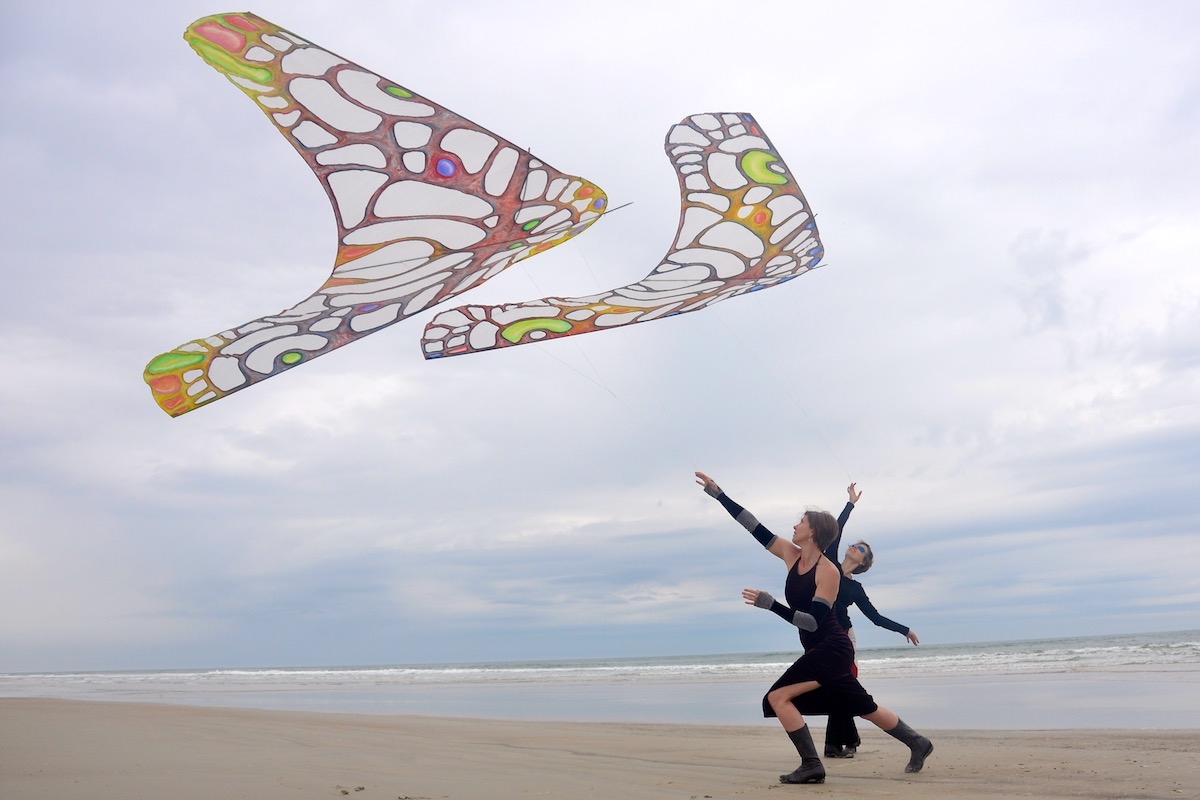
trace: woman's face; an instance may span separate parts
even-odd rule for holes
[[[813,531],[809,525],[807,514],[804,514],[798,523],[793,527],[793,543],[799,545],[812,539],[813,535]]]
[[[863,543],[857,543],[848,547],[845,556],[845,560],[855,567],[862,564],[868,551],[868,546]]]

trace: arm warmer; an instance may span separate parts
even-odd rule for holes
[[[820,622],[830,612],[830,607],[823,599],[814,597],[810,608],[812,613],[808,613],[792,609],[776,601],[769,593],[760,591],[754,605],[758,607],[768,609],[786,621],[804,631],[810,632],[816,630]]]
[[[751,513],[732,500],[722,492],[714,496],[736,521],[748,530],[755,539],[765,548],[769,549],[776,539],[775,535],[761,524]]]

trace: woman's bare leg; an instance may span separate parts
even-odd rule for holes
[[[863,716],[863,718],[871,722],[884,731],[888,731],[894,728],[899,720],[898,715],[886,708],[879,706],[875,712]]]
[[[791,732],[805,726],[805,720],[792,702],[797,697],[819,688],[820,684],[814,680],[806,682],[785,686],[770,692],[767,696],[768,703],[777,716],[785,731]]]
[[[801,765],[791,773],[780,775],[780,782],[785,783],[823,783],[826,775],[823,765],[819,758],[808,727],[803,717],[792,701],[796,698],[819,687],[819,683],[815,681],[808,682],[782,687],[767,694],[767,701],[778,718],[801,758]]]

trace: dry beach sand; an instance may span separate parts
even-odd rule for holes
[[[776,776],[795,767],[796,756],[776,725],[731,726],[532,722],[243,710],[85,701],[0,699],[0,797],[5,799],[188,800],[203,798],[355,798],[359,800],[503,800],[507,798],[596,798],[602,800],[822,797],[963,800],[973,798],[1200,798],[1200,731],[928,731],[937,747],[922,773],[912,776],[902,773],[908,752],[898,743],[864,724],[864,746],[855,760],[827,760],[828,781],[820,786],[782,786]]]

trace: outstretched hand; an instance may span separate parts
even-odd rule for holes
[[[697,479],[696,483],[702,487],[705,492],[715,497],[721,494],[721,490],[718,484],[712,478],[701,472],[697,471],[695,475]]]
[[[742,595],[746,604],[756,606],[762,608],[770,608],[774,599],[769,593],[759,590],[746,588],[742,590]]]
[[[919,646],[919,640],[916,633],[911,629],[909,629],[906,634],[906,638],[915,646]]]
[[[849,498],[849,502],[855,505],[862,496],[862,492],[856,489],[856,483],[852,483],[847,487],[847,491]]]

